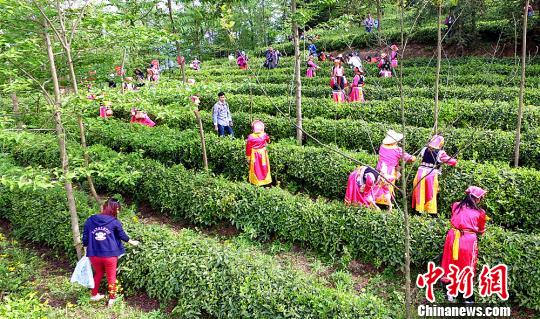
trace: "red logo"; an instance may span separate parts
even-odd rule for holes
[[[434,262],[428,262],[428,272],[425,274],[419,274],[417,278],[416,283],[419,288],[426,288],[426,296],[427,300],[431,302],[435,302],[434,291],[433,287],[436,283],[444,274],[444,269],[441,267],[436,267]]]
[[[482,297],[488,297],[496,293],[502,301],[509,299],[508,286],[508,266],[504,264],[500,264],[491,268],[487,265],[484,265],[478,279],[479,285],[479,295]],[[447,290],[449,296],[457,297],[461,292],[464,298],[468,298],[473,295],[473,291],[474,285],[473,281],[474,277],[474,269],[468,265],[462,269],[452,263],[449,267],[450,271],[447,276],[450,281],[446,286]],[[442,278],[444,274],[444,268],[435,266],[434,262],[429,262],[427,273],[417,275],[416,285],[420,288],[426,288],[426,299],[430,302],[435,302],[434,287],[438,280]]]
[[[458,266],[452,264],[449,265],[450,271],[448,278],[450,282],[447,286],[448,295],[455,297],[457,297],[459,293],[463,293],[465,298],[469,298],[473,293],[473,281],[474,273],[472,267],[467,266],[460,270]]]
[[[490,296],[493,294],[497,294],[502,300],[506,300],[509,298],[508,289],[508,284],[507,280],[508,268],[506,264],[500,264],[491,268],[487,265],[484,265],[481,272],[479,276],[479,292],[480,296],[485,297]]]

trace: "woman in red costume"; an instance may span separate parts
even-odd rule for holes
[[[263,121],[257,120],[252,123],[253,133],[248,136],[246,144],[246,155],[249,162],[249,182],[254,185],[260,186],[270,184],[272,181],[270,170],[270,165],[266,146],[269,142],[270,138],[265,132],[265,127]]]
[[[450,220],[451,227],[447,234],[442,259],[441,267],[444,269],[445,273],[441,281],[446,284],[451,280],[447,277],[450,273],[450,265],[454,265],[458,267],[460,271],[469,265],[472,269],[474,275],[478,258],[477,235],[481,235],[485,232],[486,214],[484,210],[478,206],[481,200],[487,192],[481,188],[476,186],[469,186],[466,191],[466,195],[463,200],[452,205],[452,216]],[[472,295],[471,298],[467,298],[465,302],[473,302]],[[453,296],[448,296],[448,301],[453,301]]]

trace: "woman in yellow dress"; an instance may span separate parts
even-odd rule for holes
[[[254,185],[260,186],[270,184],[272,181],[268,154],[266,146],[269,142],[269,136],[264,131],[265,127],[263,121],[257,120],[252,123],[253,133],[248,136],[246,143],[246,155],[249,162],[249,182]]]

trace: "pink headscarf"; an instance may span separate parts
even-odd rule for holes
[[[469,194],[474,197],[478,199],[482,198],[482,197],[488,192],[483,189],[479,187],[475,186],[469,186],[465,192],[467,193],[465,194]]]
[[[444,142],[444,140],[443,136],[438,135],[434,135],[431,139],[428,145],[430,147],[435,149],[439,149],[443,146]]]
[[[259,120],[255,120],[252,124],[252,127],[253,133],[264,133],[265,127],[264,123],[263,122]]]

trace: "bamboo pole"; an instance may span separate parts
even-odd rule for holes
[[[208,170],[208,162],[206,148],[205,142],[205,138],[202,121],[199,110],[197,108],[194,112],[196,118],[198,123],[199,132],[201,140],[201,144],[203,161],[203,165],[205,170]]]
[[[517,118],[516,135],[515,139],[514,160],[514,166],[519,167],[520,148],[521,132],[523,112],[524,97],[526,74],[526,52],[527,32],[528,12],[529,0],[526,0],[525,3],[523,17],[523,24],[522,45],[521,68],[521,77],[519,97],[519,101]]]

